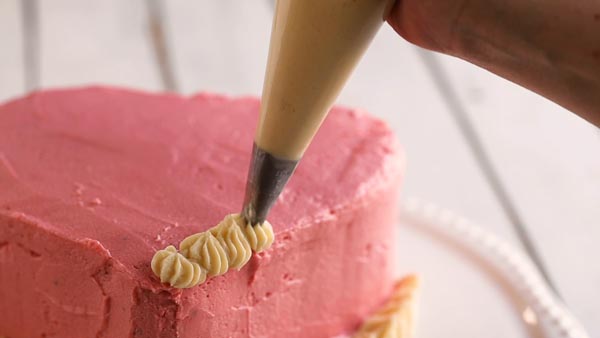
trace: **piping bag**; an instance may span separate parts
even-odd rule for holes
[[[259,122],[256,130],[246,188],[242,214],[248,223],[256,225],[264,222],[271,208],[288,181],[345,83],[375,35],[385,20],[393,4],[394,0],[277,0],[272,28],[268,60],[263,89]]]

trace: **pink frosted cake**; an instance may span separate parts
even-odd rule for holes
[[[270,249],[254,256],[240,271],[233,271],[193,288],[181,290],[160,283],[149,267],[155,251],[216,224],[225,215],[240,210],[259,102],[253,98],[232,99],[207,93],[185,98],[173,95],[158,95],[108,88],[43,91],[0,106],[0,334],[10,338],[241,337],[330,337],[351,332],[388,297],[394,283],[394,254],[397,196],[402,174],[402,156],[389,129],[381,122],[351,109],[334,108],[269,216],[277,238]]]

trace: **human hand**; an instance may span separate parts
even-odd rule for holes
[[[461,58],[536,92],[554,101],[600,127],[600,40],[597,35],[600,30],[600,1],[539,0],[397,0],[386,21],[405,39],[421,47]]]
[[[463,12],[468,4],[469,0],[398,0],[393,7],[387,20],[397,33],[410,42],[424,48],[448,54],[453,54],[455,49],[456,30],[455,30]]]

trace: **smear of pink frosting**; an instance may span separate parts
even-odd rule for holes
[[[214,226],[225,214],[240,210],[259,102],[256,98],[230,98],[209,94],[186,97],[151,94],[112,88],[93,88],[45,91],[0,106],[0,319],[0,333],[12,337],[111,337],[328,337],[353,330],[390,292],[394,274],[393,231],[396,220],[397,191],[402,172],[402,155],[389,129],[381,122],[353,109],[334,108],[269,217],[278,238],[270,250],[254,257],[244,269],[210,280],[202,286],[183,291],[160,285],[148,267],[154,251],[170,244],[178,244],[185,236]]]

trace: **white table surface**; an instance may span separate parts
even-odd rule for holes
[[[485,225],[490,230],[517,246],[529,249],[568,306],[583,322],[591,336],[600,336],[600,229],[600,130],[539,96],[462,61],[421,50],[406,43],[385,25],[338,100],[340,104],[361,107],[385,119],[393,128],[407,151],[408,165],[404,194],[436,202]],[[214,91],[237,95],[260,95],[266,61],[272,14],[270,1],[102,0],[0,0],[0,101],[15,97],[36,88],[90,84],[110,84],[156,91],[170,89],[186,94],[202,91]],[[466,270],[450,271],[439,263],[438,256],[445,254],[409,229],[400,241],[406,256],[417,251],[425,274],[433,277],[455,273],[471,273]],[[474,328],[472,337],[481,337],[481,332],[497,332],[486,337],[507,337],[519,323],[504,316],[509,307],[481,313],[481,318],[465,317]],[[436,300],[453,301],[433,282],[426,306],[435,306]],[[487,290],[466,288],[455,296],[476,298]],[[435,329],[425,329],[423,337],[436,337]],[[410,269],[419,271],[420,267],[413,264]],[[441,310],[451,308],[438,303]],[[471,279],[484,278],[474,273]],[[441,320],[432,315],[427,320]]]

